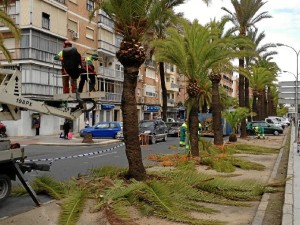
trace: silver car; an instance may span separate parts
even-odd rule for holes
[[[148,134],[149,136],[149,138],[150,144],[154,144],[159,140],[166,141],[168,136],[168,128],[163,120],[143,120],[139,122],[139,130],[140,134]]]

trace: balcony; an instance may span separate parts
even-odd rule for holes
[[[30,60],[34,59],[35,60],[44,62],[48,63],[54,63],[55,65],[59,65],[61,64],[60,61],[55,61],[53,62],[53,59],[56,54],[44,51],[38,49],[30,48],[15,48],[13,49],[8,49],[9,53],[10,52],[12,59],[13,60]],[[0,61],[7,61],[7,60],[2,52],[0,52]]]
[[[117,50],[115,45],[112,44],[105,41],[99,40],[98,43],[98,51],[101,53],[111,56],[115,56]]]
[[[167,82],[166,83],[166,87],[168,91],[178,92],[180,87],[181,86],[175,83]]]
[[[122,71],[117,70],[104,67],[99,67],[99,73],[98,77],[99,76],[102,78],[107,78],[115,80],[122,81],[124,80],[124,72]]]
[[[106,92],[104,97],[101,97],[100,101],[104,101],[115,102],[119,102],[120,104],[122,95],[121,93],[114,93]]]
[[[114,29],[114,22],[112,20],[105,16],[100,14],[100,18],[99,21],[100,25],[102,24],[110,28]]]

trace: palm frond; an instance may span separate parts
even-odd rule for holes
[[[36,188],[36,192],[39,193],[46,193],[50,195],[52,197],[59,200],[63,198],[66,192],[65,188],[64,190],[64,185],[60,182],[56,181],[56,180],[49,176],[40,176],[42,177],[37,177],[33,182],[33,186],[37,187]]]
[[[76,225],[82,211],[83,211],[84,205],[86,198],[86,192],[81,190],[72,190],[68,195],[68,197],[62,201],[61,208],[62,206],[62,210],[59,216],[59,224],[70,225]]]

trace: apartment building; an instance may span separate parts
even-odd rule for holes
[[[83,57],[98,52],[98,14],[95,15],[91,22],[87,19],[94,6],[94,2],[90,0],[85,1],[77,0],[37,0],[23,1],[17,0],[12,1],[8,9],[8,13],[15,21],[20,28],[22,36],[20,41],[17,41],[8,33],[8,29],[3,26],[0,27],[0,32],[4,33],[5,39],[4,43],[11,53],[13,58],[13,62],[7,62],[3,55],[0,54],[1,66],[8,68],[20,68],[22,75],[22,96],[54,104],[59,107],[60,102],[53,102],[53,96],[62,94],[61,62],[54,60],[54,56],[63,49],[63,41],[68,40],[76,47]],[[31,123],[36,117],[40,117],[40,135],[56,134],[60,132],[65,119],[49,115],[45,115],[28,110],[22,112],[21,120],[17,121],[5,121],[8,128],[8,135],[27,136],[35,135],[35,130]],[[84,126],[86,119],[90,119],[92,123],[96,122],[96,118],[100,115],[99,110],[83,116],[73,122],[73,129],[75,132]],[[100,63],[96,61],[95,66],[98,72]],[[96,88],[99,90],[99,81]],[[84,92],[88,89],[85,87]]]
[[[53,95],[61,93],[62,89],[61,79],[59,76],[60,70],[59,62],[53,62],[53,57],[60,51],[63,41],[67,36],[67,7],[64,0],[50,1],[33,0],[27,1],[16,0],[11,2],[7,12],[15,21],[20,28],[22,37],[20,41],[15,40],[8,32],[8,29],[2,25],[0,31],[5,37],[4,44],[9,50],[13,58],[12,62],[8,62],[1,53],[0,56],[1,67],[16,69],[14,68],[20,68],[22,75],[22,95],[29,98],[47,101],[51,100]],[[35,135],[35,129],[33,126],[33,121],[36,117],[40,117],[40,134],[44,135],[56,133],[60,131],[60,125],[64,123],[62,118],[49,115],[42,115],[37,112],[29,110],[27,111],[22,111],[21,120],[17,121],[4,121],[7,127],[8,135],[25,136]]]

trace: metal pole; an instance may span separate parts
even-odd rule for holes
[[[300,50],[297,52],[294,48],[290,46],[285,44],[277,43],[277,46],[283,46],[287,47],[291,49],[295,52],[296,56],[296,74],[295,79],[296,77],[295,84],[295,125],[295,143],[298,143],[298,77],[299,73],[298,68],[298,61]]]
[[[295,86],[296,84],[295,90],[296,94],[295,95],[295,143],[298,143],[298,58],[300,50],[299,52],[295,51],[296,53],[297,58],[296,56],[297,63],[296,68],[296,79]]]

